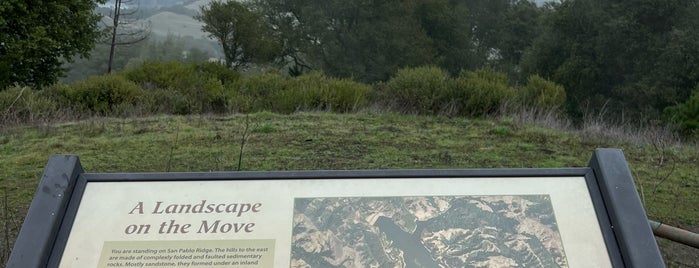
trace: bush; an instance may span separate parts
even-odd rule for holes
[[[695,135],[699,134],[699,86],[697,86],[697,90],[693,93],[689,99],[683,103],[665,109],[664,112],[665,117],[672,123],[676,125],[683,134],[688,135]]]
[[[566,95],[564,88],[560,85],[536,75],[533,75],[528,78],[527,83],[518,93],[520,94],[520,100],[523,105],[542,110],[547,110],[558,109],[565,103]]]
[[[127,103],[135,104],[142,93],[141,88],[129,80],[118,74],[110,74],[102,76],[94,76],[69,85],[59,85],[53,88],[55,94],[72,106],[84,111],[104,115],[109,114],[115,106]]]
[[[208,112],[223,113],[227,111],[227,103],[226,98],[224,94],[224,88],[222,82],[216,78],[209,78],[204,80],[202,86],[202,90],[203,96],[199,99],[201,103],[201,107],[198,112]]]
[[[285,81],[287,85],[284,89],[274,92],[274,111],[282,113],[291,113],[300,110],[322,109],[323,97],[323,91],[327,91],[327,85],[320,74],[316,73],[312,73],[310,74],[305,74]]]
[[[425,66],[426,67],[408,68],[399,70],[394,77],[389,80],[385,85],[385,90],[382,94],[386,100],[404,109],[404,112],[411,112],[423,114],[433,113],[441,109],[440,106],[444,105],[443,101],[448,97],[444,96],[449,89],[450,77],[446,71],[437,67]]]
[[[57,116],[60,109],[59,104],[45,92],[33,90],[29,88],[12,87],[0,92],[0,124],[9,123],[31,122],[35,120],[43,120],[52,118]]]
[[[212,62],[203,62],[205,63],[200,63],[195,66],[197,73],[203,76],[219,80],[222,85],[229,85],[234,83],[240,79],[240,75],[236,70],[231,69],[220,63]]]
[[[125,74],[130,80],[141,85],[144,90],[167,90],[178,96],[168,98],[160,93],[149,94],[149,98],[162,97],[164,102],[170,102],[177,99],[174,109],[175,113],[182,114],[209,112],[227,112],[227,101],[225,97],[223,84],[234,83],[239,77],[238,73],[215,63],[205,63],[197,65],[174,62],[145,62],[140,67],[129,70]],[[162,111],[164,107],[150,107]],[[145,101],[149,103],[154,100]]]
[[[145,90],[158,88],[165,89],[174,89],[182,91],[188,91],[194,87],[199,82],[197,74],[193,65],[188,65],[172,61],[174,62],[145,62],[140,66],[136,68],[128,70],[124,74],[128,79],[138,84]]]
[[[145,91],[144,92],[138,104],[147,112],[153,114],[163,113],[168,114],[175,114],[184,115],[193,113],[193,107],[197,106],[194,100],[177,91],[168,89],[156,89]]]
[[[453,87],[447,96],[455,100],[460,114],[471,116],[481,116],[493,114],[499,111],[502,105],[509,101],[515,101],[515,90],[509,86],[507,76],[503,73],[498,72],[491,69],[481,69],[476,71],[462,71],[459,76],[452,85]]]
[[[275,73],[269,73],[261,75],[241,78],[237,83],[232,86],[227,86],[226,97],[228,101],[228,105],[231,110],[246,113],[258,111],[271,111],[275,110],[275,103],[274,98],[278,91],[282,91],[286,89],[287,85],[286,79],[279,74]]]
[[[368,102],[368,97],[372,90],[369,86],[346,79],[339,79],[329,78],[317,72],[313,72],[287,80],[288,86],[283,90],[277,92],[275,99],[275,105],[276,111],[284,113],[289,113],[298,110],[324,110],[338,112],[350,112],[366,106]]]
[[[228,101],[228,105],[233,111],[246,112],[272,111],[282,113],[290,113],[300,110],[314,110],[318,109],[339,112],[349,112],[366,106],[369,102],[368,98],[372,91],[370,86],[349,80],[329,78],[317,72],[312,72],[298,77],[286,78],[277,73],[267,73],[262,75],[242,78],[233,86],[226,86],[226,97]]]
[[[368,106],[370,96],[374,90],[368,85],[347,79],[329,79],[329,90],[327,93],[327,107],[334,112],[352,112]]]

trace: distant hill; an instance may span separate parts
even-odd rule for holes
[[[121,4],[130,5],[137,5],[142,8],[156,8],[172,6],[179,5],[185,5],[190,3],[194,0],[123,0]],[[113,7],[115,2],[114,0],[109,0],[103,4],[99,4],[99,6],[104,7]]]
[[[535,2],[537,6],[542,6],[544,4],[548,2],[560,2],[560,0],[533,0],[533,2]]]
[[[152,33],[164,36],[170,34],[183,37],[190,36],[196,39],[208,39],[208,34],[202,31],[203,23],[200,22],[189,16],[178,14],[171,12],[160,12],[146,19],[151,21],[152,27]]]
[[[215,0],[197,0],[187,5],[185,5],[186,8],[191,9],[197,11],[199,11],[199,7],[205,5],[209,4],[211,2]]]
[[[129,1],[136,3],[140,1],[138,18],[145,21],[150,21],[151,29],[151,38],[155,40],[164,40],[165,37],[170,36],[180,37],[185,43],[185,48],[197,48],[208,53],[212,57],[221,57],[222,53],[220,47],[216,41],[209,38],[207,33],[202,30],[203,23],[198,21],[193,18],[193,14],[198,14],[199,6],[207,4],[213,0],[124,0],[124,5]],[[108,27],[112,25],[111,15],[114,7],[114,0],[111,0],[106,3],[101,5],[102,9],[97,11],[104,15],[100,23],[100,27]]]

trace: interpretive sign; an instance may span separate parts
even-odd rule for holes
[[[663,266],[662,261],[621,151],[597,150],[589,167],[558,169],[509,169],[336,171],[104,174],[84,173],[76,156],[54,156],[50,160],[36,196],[11,256],[8,267],[344,267],[607,267]]]

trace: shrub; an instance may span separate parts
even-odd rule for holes
[[[25,122],[29,122],[40,119],[49,119],[56,116],[60,109],[59,104],[52,98],[42,91],[38,91],[27,88],[13,87],[0,92],[0,124],[14,122],[14,123]]]
[[[279,74],[275,73],[268,73],[261,75],[241,78],[238,82],[231,86],[227,86],[225,94],[228,101],[229,109],[240,112],[269,111],[275,110],[275,103],[274,99],[276,92],[285,90],[287,83],[286,79]]]
[[[227,103],[222,84],[217,80],[212,78],[205,81],[205,84],[197,86],[194,93],[190,92],[186,93],[179,90],[160,88],[144,91],[139,103],[142,109],[148,113],[164,113],[184,115],[209,112],[222,113],[227,112]]]
[[[145,62],[140,66],[136,68],[128,70],[124,74],[128,79],[138,84],[145,90],[158,88],[167,89],[176,89],[182,91],[188,91],[194,87],[199,82],[197,74],[193,65],[188,65],[172,61],[174,62]]]
[[[373,89],[368,85],[347,79],[329,79],[329,86],[326,99],[327,99],[327,107],[334,112],[349,112],[356,111],[359,109],[367,107],[369,103],[369,99]]]
[[[327,91],[327,84],[322,81],[322,77],[317,73],[312,73],[310,74],[305,74],[286,81],[287,86],[280,90],[274,93],[274,110],[272,111],[283,113],[291,113],[299,110],[322,109],[323,97],[323,91]]]
[[[169,102],[177,100],[173,109],[175,113],[182,114],[209,112],[226,112],[227,104],[223,83],[234,83],[239,77],[238,73],[215,63],[205,63],[197,65],[174,62],[145,62],[139,67],[129,70],[125,74],[130,80],[140,84],[143,89],[148,90],[162,89],[167,90],[176,95],[172,100],[159,93],[149,95],[150,98],[161,97],[163,102]],[[156,110],[163,110],[161,106]]]
[[[372,90],[370,86],[346,79],[339,79],[329,78],[318,72],[311,72],[295,78],[287,80],[288,86],[283,90],[277,92],[275,99],[275,107],[277,112],[288,113],[298,110],[312,110],[317,109],[338,112],[347,112],[354,111],[367,105],[369,95]]]
[[[200,98],[201,104],[200,112],[212,112],[221,113],[226,112],[226,108],[227,104],[225,95],[224,94],[224,88],[222,83],[219,79],[215,78],[209,78],[204,81],[202,86],[203,92],[202,98]]]
[[[665,117],[671,122],[675,124],[684,135],[695,135],[699,134],[699,86],[696,86],[698,90],[694,92],[688,100],[683,103],[671,107],[665,108],[664,113]]]
[[[177,91],[168,89],[155,89],[153,90],[144,91],[144,92],[139,102],[139,104],[146,112],[154,114],[160,113],[184,115],[193,113],[193,109],[196,105],[194,100]]]
[[[227,86],[225,92],[226,107],[228,112],[248,113],[253,112],[254,100],[251,96],[243,94],[235,87],[231,87]]]
[[[109,114],[115,106],[127,103],[135,103],[143,91],[137,85],[118,74],[110,74],[102,76],[94,76],[69,85],[60,85],[53,88],[55,94],[66,101],[72,106],[88,112],[104,115]]]
[[[542,110],[550,110],[560,108],[565,103],[566,95],[564,88],[560,85],[536,75],[533,75],[528,78],[526,85],[517,92],[520,94],[520,100],[523,105]]]
[[[223,64],[215,62],[203,62],[205,63],[200,63],[195,66],[197,73],[203,76],[207,77],[214,78],[220,81],[223,86],[232,84],[240,79],[240,74],[236,71],[227,67]]]
[[[482,116],[497,113],[502,105],[508,101],[513,101],[515,98],[515,90],[509,86],[507,76],[503,73],[498,72],[491,69],[480,69],[475,71],[462,71],[459,76],[452,85],[449,96],[456,101],[460,114],[472,116]]]
[[[425,66],[426,67],[408,68],[399,70],[394,77],[389,80],[385,85],[385,90],[382,94],[387,100],[400,107],[406,112],[423,113],[421,114],[432,113],[440,109],[440,106],[444,105],[443,101],[445,93],[449,89],[450,77],[446,71],[437,67]]]

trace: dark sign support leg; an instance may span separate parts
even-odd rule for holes
[[[47,261],[53,247],[56,236],[77,178],[84,171],[77,156],[53,155],[48,161],[39,185],[9,259],[6,267],[20,267],[25,268],[46,267]]]
[[[597,179],[604,202],[606,206],[614,233],[620,248],[625,267],[665,267],[663,260],[654,237],[650,228],[646,214],[641,202],[630,171],[622,151],[617,149],[597,149],[589,165],[593,170]]]

